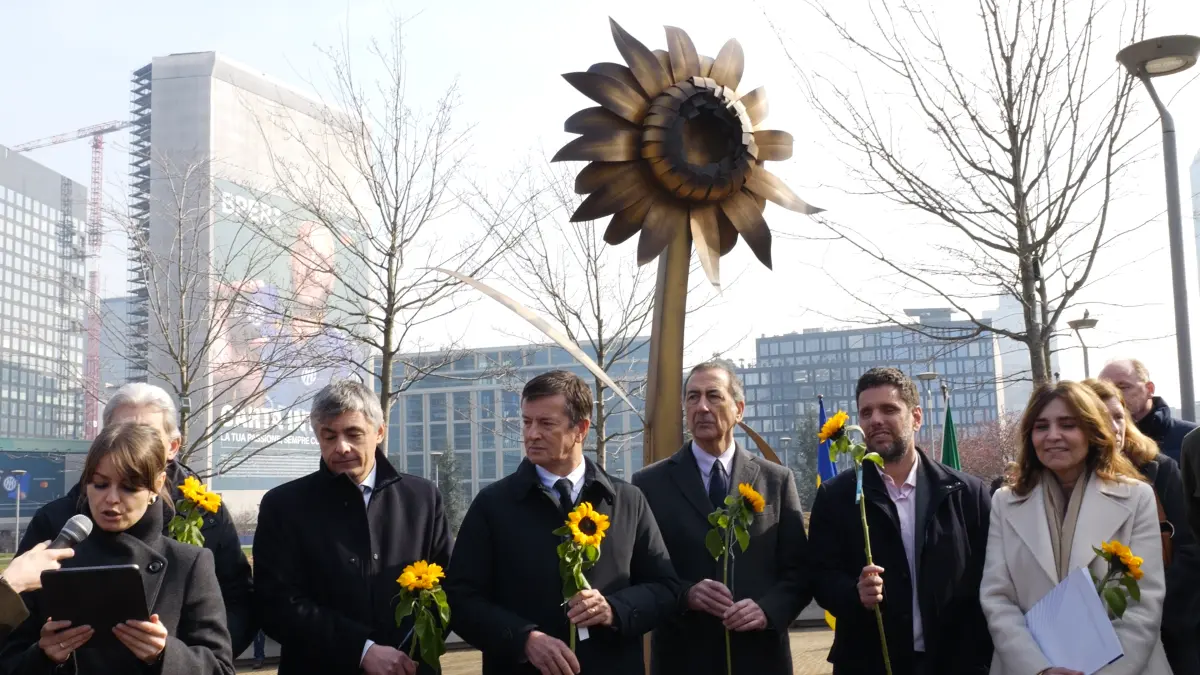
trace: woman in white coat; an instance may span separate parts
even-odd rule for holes
[[[1157,508],[1153,491],[1116,445],[1105,407],[1093,391],[1077,383],[1064,381],[1053,387],[1042,387],[1032,397],[1021,424],[1022,445],[1015,475],[993,496],[988,544],[981,586],[981,603],[995,647],[991,675],[1073,675],[1079,672],[1048,661],[1025,626],[1024,614],[1073,570],[1087,566],[1097,578],[1107,572],[1107,563],[1091,550],[1106,541],[1118,540],[1143,559],[1140,601],[1131,601],[1123,617],[1113,623],[1125,655],[1099,671],[1100,675],[1171,675],[1159,638],[1165,582]]]

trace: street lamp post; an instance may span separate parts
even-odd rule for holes
[[[1081,331],[1093,328],[1097,325],[1098,320],[1089,317],[1089,312],[1085,310],[1084,317],[1080,319],[1068,321],[1068,326],[1075,331],[1081,345],[1083,353],[1085,379],[1090,378],[1090,370],[1088,354],[1088,348],[1081,335]]]
[[[783,446],[784,456],[784,466],[791,472],[791,467],[789,461],[789,449],[790,443],[792,439],[788,436],[783,436],[780,440]]]
[[[1132,74],[1142,81],[1159,113],[1163,137],[1163,150],[1176,330],[1180,380],[1182,417],[1190,422],[1196,420],[1191,357],[1191,349],[1182,229],[1182,220],[1175,130],[1173,118],[1159,97],[1151,78],[1182,72],[1195,64],[1200,53],[1200,37],[1188,35],[1174,35],[1146,40],[1127,46],[1118,53],[1117,60]]]
[[[925,397],[929,404],[930,412],[934,412],[934,417],[936,417],[935,409],[936,405],[930,387],[931,383],[938,378],[937,372],[929,371],[918,374],[917,377],[924,385],[925,391]],[[933,426],[934,418],[930,418],[928,426],[928,448],[930,453],[933,453],[934,437],[934,431]]]
[[[21,477],[26,474],[25,470],[17,469],[10,472],[11,476],[15,477],[16,482],[15,491],[16,496],[15,509],[14,551],[14,555],[17,553],[20,541],[20,511],[21,489]]]

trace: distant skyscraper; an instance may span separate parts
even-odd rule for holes
[[[997,347],[1000,365],[998,376],[1002,396],[1001,403],[1002,412],[1011,414],[1023,411],[1033,391],[1032,369],[1028,345],[1003,336],[997,336]],[[1008,293],[1001,295],[998,309],[983,311],[984,318],[997,328],[1019,333],[1026,332],[1023,309],[1017,298]],[[1057,350],[1060,345],[1056,338],[1051,338],[1050,374],[1061,372]],[[1069,379],[1082,379],[1080,372],[1080,376]]]

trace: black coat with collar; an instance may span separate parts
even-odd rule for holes
[[[1170,407],[1161,397],[1156,396],[1152,398],[1152,411],[1136,423],[1139,430],[1156,442],[1162,452],[1177,462],[1181,462],[1181,452],[1183,441],[1189,432],[1197,428],[1196,423],[1174,418],[1171,413]]]
[[[1200,568],[1200,548],[1187,524],[1187,508],[1182,478],[1178,464],[1167,455],[1160,453],[1154,459],[1137,467],[1151,484],[1163,507],[1166,518],[1174,528],[1172,565],[1166,569],[1166,594],[1163,605],[1162,624],[1162,640],[1164,649],[1174,675],[1200,675]]]
[[[381,452],[376,451],[376,484],[366,509],[361,490],[348,476],[332,474],[323,461],[318,471],[270,490],[261,502],[254,548],[256,586],[255,597],[263,630],[283,646],[279,674],[348,675],[358,674],[366,640],[386,646],[407,648],[411,618],[398,628],[395,619],[397,580],[405,566],[420,560],[447,566],[453,544],[439,491],[429,480],[396,471]]]
[[[932,461],[918,449],[921,467],[917,487],[917,592],[923,627],[927,667],[929,673],[987,674],[993,655],[990,633],[978,599],[990,521],[990,494],[980,479]],[[838,675],[881,675],[885,672],[874,613],[860,605],[856,582],[866,562],[854,470],[846,470],[819,487],[809,525],[814,595],[819,604],[836,617],[835,639],[828,658]],[[912,586],[896,509],[877,470],[868,465],[863,472],[863,486],[874,563],[885,569],[882,611],[894,675],[909,675],[913,670]]]
[[[251,567],[242,550],[235,525],[226,507],[223,503],[216,514],[206,514],[200,532],[205,538],[204,547],[212,552],[235,657],[245,651],[252,641],[258,629],[253,615],[252,594],[253,585]],[[81,495],[80,485],[76,485],[64,496],[41,507],[31,520],[20,544],[19,551],[24,552],[42,541],[53,540],[70,517],[78,512]],[[180,463],[173,461],[167,464],[167,485],[175,502],[183,498],[179,487],[188,476],[195,476],[194,472]]]
[[[753,455],[737,447],[730,475],[730,490],[735,493],[740,483],[748,483],[765,498],[766,505],[751,527],[749,549],[735,556],[732,589],[735,601],[750,597],[760,605],[769,622],[766,630],[732,633],[731,642],[734,673],[789,674],[793,671],[788,626],[812,598],[806,574],[807,544],[800,501],[792,473],[786,468]],[[721,580],[723,571],[705,547],[704,539],[711,528],[706,516],[713,511],[690,442],[671,457],[648,466],[634,475],[632,482],[644,492],[658,521],[664,524],[663,535],[675,568],[687,588],[705,578]],[[658,675],[717,675],[725,672],[724,630],[718,618],[705,613],[687,610],[683,596],[673,620],[657,629],[652,636],[652,672]]]
[[[169,633],[160,663],[147,666],[121,645],[107,648],[89,648],[84,644],[60,670],[38,647],[40,629],[47,619],[39,606],[40,590],[23,594],[31,617],[11,634],[0,652],[0,667],[6,675],[45,675],[76,672],[80,675],[153,673],[157,675],[232,675],[235,671],[223,606],[211,552],[207,549],[176,542],[163,535],[165,504],[160,500],[149,507],[140,521],[122,533],[107,533],[96,526],[90,536],[75,547],[76,555],[62,563],[65,568],[133,563],[138,565],[150,613],[157,614]],[[85,505],[79,512],[90,513]]]
[[[481,490],[470,506],[459,531],[459,539],[445,584],[453,614],[452,627],[463,639],[483,652],[483,675],[536,675],[537,669],[525,661],[524,646],[529,633],[535,629],[566,642],[569,636],[556,548],[562,538],[551,533],[565,522],[557,500],[540,482],[535,466],[526,458],[516,472]],[[611,477],[587,459],[584,482],[577,502],[590,502],[598,512],[609,515],[610,526],[601,545],[600,559],[585,575],[592,586],[603,594],[614,612],[614,626],[589,628],[590,637],[576,645],[582,675],[640,675],[644,669],[643,635],[671,615],[678,601],[679,585],[656,521],[641,492],[626,482]]]

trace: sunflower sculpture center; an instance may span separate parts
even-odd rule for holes
[[[786,160],[792,156],[793,138],[786,132],[759,128],[768,111],[765,90],[760,87],[742,95],[738,90],[744,67],[743,50],[736,40],[728,40],[715,58],[700,55],[685,31],[667,26],[667,50],[650,50],[610,19],[614,42],[626,64],[596,63],[585,72],[566,73],[563,78],[600,106],[579,111],[567,120],[564,130],[581,135],[559,150],[552,161],[590,161],[577,175],[575,191],[587,197],[570,218],[574,223],[612,216],[603,238],[614,246],[639,233],[637,256],[640,265],[655,260],[683,228],[690,236],[709,281],[719,288],[719,260],[742,238],[762,264],[771,267],[771,232],[762,214],[767,199],[798,213],[813,214],[822,210],[808,204],[763,166],[766,161]]]
[[[752,133],[753,126],[743,106],[737,103],[733,93],[710,78],[695,77],[668,88],[651,102],[649,113],[643,121],[641,152],[659,183],[676,197],[693,202],[720,202],[741,189],[757,152]]]

